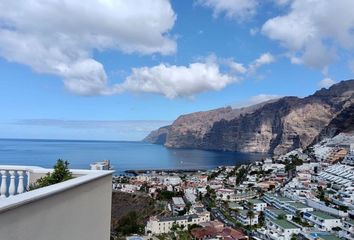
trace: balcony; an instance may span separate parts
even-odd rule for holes
[[[28,187],[38,179],[53,170],[38,167],[24,166],[0,166],[1,181],[0,190],[0,239],[8,240],[13,239],[40,240],[48,240],[52,239],[59,240],[75,239],[80,240],[108,240],[110,235],[112,171],[70,170],[75,178],[60,183],[30,191],[28,191]]]

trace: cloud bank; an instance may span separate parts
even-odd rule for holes
[[[348,0],[336,1],[338,0],[298,0],[292,2],[288,12],[284,15],[272,18],[265,22],[262,28],[262,33],[271,39],[279,42],[285,48],[289,51],[292,62],[298,64],[304,64],[313,68],[320,69],[325,72],[329,65],[338,57],[337,52],[338,49],[350,50],[351,52],[354,48],[354,36],[353,32],[354,24],[354,15],[351,13],[354,8],[354,1]]]
[[[107,85],[107,77],[103,65],[92,57],[93,51],[103,51],[109,49],[114,49],[126,53],[136,53],[145,54],[158,53],[163,55],[176,53],[176,41],[168,35],[176,20],[176,16],[168,0],[98,0],[76,1],[69,0],[35,1],[19,0],[15,1],[3,0],[0,4],[0,55],[9,61],[25,64],[29,66],[37,72],[53,74],[62,78],[67,89],[74,93],[82,95],[111,94],[110,90]]]

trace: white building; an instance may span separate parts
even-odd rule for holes
[[[284,205],[289,204],[287,203],[295,202],[295,200],[286,197],[278,196],[277,196],[273,194],[269,193],[265,193],[263,197],[263,200],[269,204],[273,205],[274,206],[279,209],[282,209]]]
[[[346,220],[343,222],[343,226],[340,228],[342,229],[339,233],[339,237],[343,239],[350,240],[354,239],[354,220],[350,219],[351,220]]]
[[[217,199],[225,201],[229,201],[234,199],[235,191],[232,189],[227,189],[221,188],[216,191],[216,195]]]
[[[313,208],[306,205],[302,203],[298,202],[292,202],[290,203],[286,203],[288,204],[284,205],[283,209],[287,211],[293,215],[297,215],[297,213],[306,212],[310,212],[314,210]]]
[[[156,216],[150,217],[150,218],[146,225],[145,230],[146,234],[156,234],[156,235],[170,232],[172,227],[175,225],[182,227],[187,230],[189,225],[198,224],[210,221],[210,214],[208,211],[204,211],[204,212],[197,214],[186,215],[182,216],[164,217],[154,217]]]
[[[164,177],[159,177],[161,178],[160,181],[165,185],[170,185],[174,186],[179,185],[182,181],[180,177],[178,176],[162,176]]]
[[[345,158],[344,157],[343,163],[346,164],[353,166],[354,164],[354,144],[351,144],[350,147],[350,149],[348,153]]]
[[[254,213],[254,217],[250,219],[247,215],[248,211],[249,210],[241,210],[237,216],[237,219],[241,224],[246,226],[250,224],[251,222],[251,225],[255,225],[258,224],[258,213]]]
[[[318,176],[318,180],[321,180],[332,183],[334,182],[337,186],[338,185],[345,187],[349,187],[352,185],[354,178],[354,167],[352,166],[345,165],[341,164],[335,164],[337,165],[332,165],[320,172]]]
[[[78,239],[110,239],[111,208],[112,188],[112,171],[70,170],[74,178],[66,181],[26,192],[26,190],[29,185],[53,170],[36,167],[26,166],[14,166],[0,166],[1,180],[1,184],[0,193],[2,198],[0,202],[0,239],[7,240],[15,239],[38,240],[43,240],[54,239],[59,240]]]
[[[173,213],[177,214],[179,212],[183,211],[185,209],[186,205],[182,197],[173,197],[172,200],[172,205],[171,203]]]
[[[335,217],[332,216],[323,212],[315,210],[316,211],[311,212],[307,212],[303,214],[304,219],[310,222],[318,229],[322,231],[330,231],[335,227],[341,227],[342,225],[341,221],[339,218]]]
[[[271,208],[266,208],[264,214],[265,212],[265,216],[267,220],[268,219],[276,220],[282,217],[287,220],[292,220],[293,215],[281,209]]]
[[[263,210],[267,207],[267,203],[261,200],[257,199],[249,199],[248,201],[252,206],[253,210],[258,212],[265,211]]]
[[[104,160],[100,162],[95,162],[91,164],[90,163],[91,170],[110,170],[110,164],[109,160]]]
[[[266,223],[267,230],[266,234],[268,238],[275,240],[290,240],[293,234],[296,235],[300,233],[302,229],[298,226],[286,220],[267,220]]]
[[[187,188],[189,189],[185,189],[185,198],[187,201],[188,202],[193,205],[196,203],[197,199],[196,190],[192,188]]]

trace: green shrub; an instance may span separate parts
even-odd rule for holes
[[[47,175],[39,179],[34,183],[30,185],[30,190],[32,190],[48,186],[65,181],[73,178],[71,173],[68,167],[69,163],[68,162],[61,159],[58,159],[56,164],[54,167],[54,171],[51,173],[47,173]]]

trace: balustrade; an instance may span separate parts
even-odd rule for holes
[[[27,170],[7,169],[0,169],[1,178],[0,189],[0,196],[1,198],[5,198],[13,196],[17,194],[20,194],[26,191],[27,185],[29,185],[24,182],[28,182],[28,179],[29,173]]]

